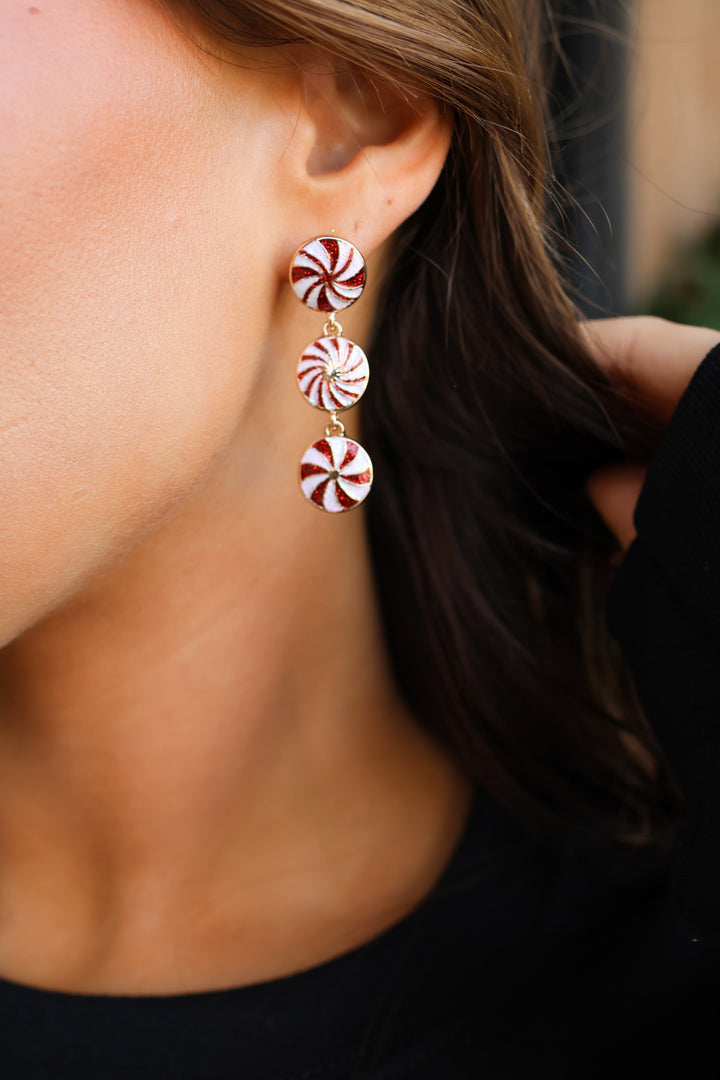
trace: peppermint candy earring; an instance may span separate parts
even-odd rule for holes
[[[309,240],[296,250],[290,265],[290,282],[295,293],[307,307],[328,314],[322,336],[309,344],[303,351],[297,365],[297,382],[301,393],[309,404],[330,414],[324,437],[311,445],[302,456],[299,468],[299,482],[304,495],[315,506],[332,514],[357,507],[368,496],[373,478],[373,468],[368,454],[360,444],[345,436],[345,427],[336,414],[357,404],[367,385],[370,373],[367,358],[358,344],[343,336],[342,326],[336,321],[335,312],[349,306],[359,298],[365,285],[366,269],[364,260],[357,248],[347,241],[333,236],[322,236]]]

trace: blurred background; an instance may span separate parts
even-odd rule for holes
[[[568,273],[582,298],[581,305],[589,316],[649,311],[673,319],[720,327],[720,0],[554,0],[561,58],[553,60],[551,132],[559,175],[571,197],[561,208],[557,224],[577,252],[568,257]]]

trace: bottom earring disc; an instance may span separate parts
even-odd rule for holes
[[[326,436],[311,445],[301,457],[299,475],[301,489],[309,501],[319,508],[332,513],[342,512],[358,505],[368,496],[373,478],[373,468],[369,456],[363,447],[353,440],[343,436]]]

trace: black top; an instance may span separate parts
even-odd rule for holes
[[[5,1080],[112,1080],[129,1077],[139,1080],[441,1080],[621,1077],[712,1077],[719,1073],[714,1038],[720,1000],[720,666],[716,658],[720,623],[720,346],[703,361],[653,458],[635,515],[639,534],[614,577],[609,600],[609,624],[626,650],[644,706],[688,799],[688,815],[669,868],[638,857],[601,861],[584,854],[562,855],[530,842],[522,831],[484,792],[478,792],[460,845],[433,891],[415,911],[369,943],[297,975],[237,989],[160,997],[66,994],[0,980],[0,1073]]]

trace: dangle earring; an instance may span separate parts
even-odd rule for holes
[[[333,236],[320,236],[306,242],[297,249],[290,263],[290,282],[297,297],[308,307],[327,314],[322,336],[312,342],[304,349],[297,366],[297,382],[301,393],[309,404],[330,414],[324,437],[311,445],[302,456],[299,468],[300,487],[307,499],[319,508],[333,514],[357,507],[369,493],[373,477],[372,463],[365,449],[357,442],[345,436],[345,427],[336,414],[357,404],[367,385],[369,373],[367,357],[359,345],[345,337],[334,313],[353,304],[361,295],[366,279],[365,261],[357,248],[347,241]]]

